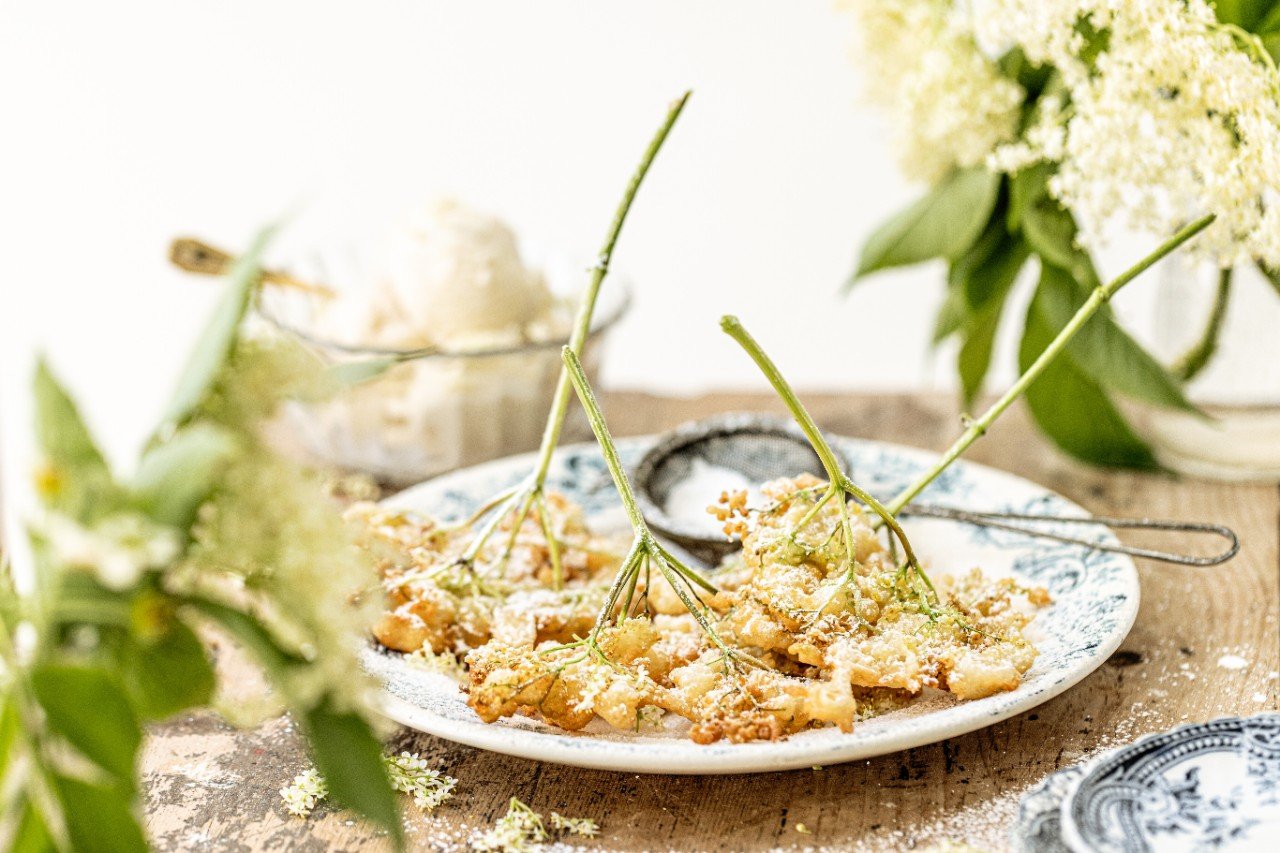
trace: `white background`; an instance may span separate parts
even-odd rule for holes
[[[615,261],[638,284],[637,305],[614,342],[606,374],[610,385],[682,393],[715,387],[763,388],[753,366],[716,328],[721,313],[737,312],[801,389],[917,388],[950,381],[950,355],[929,356],[927,340],[943,277],[935,265],[881,275],[845,298],[838,293],[864,235],[916,193],[896,171],[883,120],[865,103],[848,20],[826,0],[542,0],[307,2],[46,2],[0,5],[0,234],[2,396],[10,477],[21,466],[31,352],[43,349],[75,393],[112,458],[125,465],[155,419],[193,335],[211,304],[215,288],[170,269],[164,255],[170,237],[188,232],[237,248],[262,224],[302,204],[341,210],[350,229],[376,230],[434,193],[451,192],[507,218],[522,235],[589,262],[627,177],[671,98],[688,86],[695,94],[637,202]],[[1011,375],[1007,341],[997,378]]]

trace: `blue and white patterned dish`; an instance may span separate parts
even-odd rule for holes
[[[530,719],[513,719],[486,726],[472,713],[458,687],[445,677],[416,668],[396,653],[370,649],[363,663],[386,684],[385,714],[406,726],[461,743],[516,756],[577,766],[632,772],[700,774],[774,771],[851,761],[931,743],[988,726],[1039,705],[1073,686],[1096,668],[1121,644],[1136,616],[1139,598],[1137,573],[1131,558],[1076,546],[1045,543],[1015,534],[928,519],[912,519],[905,525],[915,547],[933,573],[961,572],[978,565],[992,575],[1013,574],[1048,588],[1055,602],[1039,614],[1027,633],[1041,653],[1018,690],[970,702],[959,702],[944,694],[926,696],[908,708],[861,723],[849,735],[828,727],[767,743],[696,745],[679,730],[650,733],[618,732],[597,720],[580,733],[568,733]],[[988,510],[1083,515],[1082,508],[1026,480],[972,463],[960,462],[948,469],[924,494],[931,501]],[[528,455],[495,461],[440,477],[396,495],[387,504],[447,518],[464,515],[481,501],[528,475],[533,459]],[[595,529],[622,528],[616,494],[596,445],[562,447],[553,463],[548,484],[584,506]],[[889,496],[933,463],[934,455],[901,446],[850,439],[832,439],[849,460],[853,479],[878,495]],[[654,440],[644,437],[618,443],[623,462],[632,466]],[[1100,530],[1098,542],[1116,542],[1110,531]]]
[[[1144,853],[1148,851],[1275,850],[1280,840],[1280,714],[1270,713],[1244,718],[1227,718],[1179,727],[1168,732],[1145,737],[1093,760],[1071,782],[1060,811],[1062,838],[1068,848],[1079,853]]]
[[[1011,831],[1011,841],[1016,853],[1071,853],[1062,837],[1061,822],[1063,801],[1073,785],[1083,773],[1083,765],[1073,765],[1050,775],[1027,791],[1022,797],[1016,821]]]

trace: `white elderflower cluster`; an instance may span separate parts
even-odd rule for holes
[[[90,571],[105,588],[122,591],[135,585],[145,570],[166,567],[181,551],[180,534],[172,528],[156,524],[139,513],[121,513],[107,516],[88,528],[64,515],[50,511],[40,524],[40,533],[46,540],[57,560],[68,567]]]
[[[402,752],[398,755],[383,755],[383,761],[394,789],[412,796],[415,805],[427,811],[433,810],[450,798],[457,783],[456,779],[428,767],[427,762],[416,753]],[[329,794],[327,782],[314,767],[297,775],[289,786],[281,788],[279,793],[287,811],[299,817],[307,817]]]
[[[1087,44],[1082,23],[1097,31],[1105,26],[1107,17],[1107,0],[985,0],[972,0],[971,18],[975,40],[987,56],[997,57],[1014,47],[1020,47],[1028,60],[1037,65],[1051,65],[1060,71],[1069,83],[1077,82],[1087,75],[1088,69],[1080,57]]]
[[[1032,122],[1019,140],[997,147],[987,160],[988,168],[1013,175],[1022,169],[1042,161],[1057,162],[1063,158],[1066,147],[1065,99],[1061,93],[1044,95],[1038,100]]]
[[[289,786],[281,788],[279,792],[287,811],[296,816],[304,818],[310,815],[319,802],[328,796],[328,789],[324,779],[314,767],[297,775]]]
[[[447,652],[441,653],[436,653],[428,646],[424,646],[405,656],[404,660],[414,667],[426,671],[446,676],[459,683],[467,681],[465,668],[455,655]]]
[[[599,826],[595,821],[589,818],[571,818],[565,817],[554,811],[550,814],[549,821],[552,827],[563,832],[584,837],[596,837],[599,833]]]
[[[473,838],[471,842],[471,849],[480,853],[534,853],[543,849],[544,842],[550,840],[553,833],[548,831],[548,823],[556,836],[573,835],[584,837],[596,837],[599,833],[599,825],[593,819],[565,817],[553,811],[545,824],[540,814],[515,797],[510,800],[507,813],[489,830]]]
[[[890,109],[895,143],[904,171],[913,177],[933,183],[954,168],[981,165],[997,144],[1014,139],[1024,92],[1018,84],[1003,77],[979,49],[965,21],[948,0],[841,0],[841,5],[851,11],[860,24],[859,59],[868,72],[868,98]]]
[[[385,760],[393,788],[413,797],[415,805],[427,811],[431,811],[450,798],[458,780],[428,767],[426,761],[417,754],[402,751],[398,756],[386,756]]]
[[[506,814],[496,822],[494,826],[473,841],[472,849],[481,853],[529,853],[540,849],[542,844],[549,837],[540,815],[518,799],[512,797]]]
[[[1254,37],[1218,23],[1209,0],[898,0],[887,2],[856,0],[847,4],[860,14],[875,89],[894,111],[911,172],[927,176],[946,169],[948,149],[955,166],[983,162],[993,170],[1012,173],[1042,160],[1059,164],[1049,191],[1076,216],[1083,246],[1097,247],[1114,227],[1166,235],[1200,214],[1215,213],[1217,221],[1191,244],[1191,249],[1228,267],[1254,258],[1274,267],[1280,265],[1280,74]],[[1020,136],[994,128],[1017,113],[1017,105],[982,75],[997,75],[995,59],[1016,47],[1032,62],[1057,70],[1056,88],[1036,104],[1036,112]],[[956,109],[973,114],[968,126],[953,117]]]
[[[1070,90],[1075,114],[1067,124],[1064,158],[1050,189],[1074,213],[1080,225],[1082,244],[1097,245],[1112,224],[1166,235],[1192,217],[1214,212],[1218,220],[1194,243],[1194,249],[1227,267],[1255,258],[1272,265],[1280,264],[1280,97],[1275,69],[1249,53],[1237,36],[1217,25],[1211,8],[1202,0],[1174,3],[1163,0],[1110,0],[1108,49],[1098,57],[1095,73]]]

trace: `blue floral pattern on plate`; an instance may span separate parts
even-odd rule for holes
[[[1161,734],[1151,735],[1091,761],[1073,781],[1062,803],[1060,816],[1063,839],[1071,851],[1110,853],[1147,853],[1151,851],[1198,851],[1275,849],[1280,830],[1280,714],[1270,713],[1244,718],[1227,718],[1180,727]]]
[[[442,676],[416,669],[396,654],[372,649],[365,655],[365,665],[386,684],[385,712],[400,723],[452,740],[503,753],[573,765],[634,772],[715,773],[770,771],[854,760],[929,743],[988,726],[1047,701],[1088,675],[1119,646],[1136,616],[1139,595],[1136,571],[1129,557],[1005,533],[996,536],[983,529],[946,521],[913,518],[903,522],[931,572],[960,572],[978,565],[994,574],[1015,573],[1050,589],[1055,602],[1038,615],[1030,633],[1041,654],[1021,686],[1015,691],[970,702],[958,702],[945,695],[931,695],[907,709],[866,721],[847,735],[832,728],[812,730],[775,743],[696,745],[677,731],[636,733],[614,731],[598,720],[579,733],[567,733],[530,719],[513,719],[486,726],[471,712],[458,688]],[[963,460],[950,468],[923,495],[931,502],[997,511],[1051,510],[1083,515],[1081,508],[1031,482]],[[491,495],[520,481],[532,467],[532,455],[494,461],[435,479],[394,496],[388,504],[445,518],[460,517]],[[602,529],[622,522],[616,494],[596,445],[562,447],[553,461],[548,484],[582,505],[595,526]],[[883,443],[836,438],[856,480],[879,495],[891,495],[932,464],[936,457],[923,451]],[[624,464],[633,465],[654,440],[642,437],[618,442]],[[1115,541],[1106,531],[1102,540]]]

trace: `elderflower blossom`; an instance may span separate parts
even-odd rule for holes
[[[542,844],[549,837],[540,815],[518,799],[512,797],[507,813],[495,823],[494,827],[481,835],[472,842],[472,849],[481,853],[529,853],[540,849]]]
[[[1065,156],[1049,190],[1077,216],[1084,245],[1098,245],[1106,228],[1113,225],[1167,234],[1192,217],[1213,212],[1218,218],[1195,242],[1194,249],[1228,267],[1256,257],[1271,265],[1280,264],[1280,86],[1274,69],[1250,56],[1230,33],[1218,26],[1205,0],[1176,3],[1140,0],[1111,5],[1108,49],[1098,57],[1095,73],[1071,91],[1075,114],[1067,125]]]
[[[287,810],[293,815],[304,818],[310,815],[318,803],[328,796],[327,784],[314,767],[297,775],[291,784],[280,789],[279,793]]]
[[[607,666],[599,665],[592,668],[583,681],[583,685],[580,689],[580,697],[574,707],[575,711],[584,712],[593,710],[597,699],[608,689],[612,681],[612,672]]]
[[[1052,65],[1071,83],[1076,83],[1088,75],[1088,68],[1080,57],[1088,43],[1080,24],[1084,23],[1096,30],[1105,26],[1107,18],[1106,1],[1090,0],[972,0],[971,19],[975,41],[988,56],[999,56],[1015,46],[1020,47],[1028,60],[1036,65]]]
[[[397,756],[386,756],[385,761],[393,788],[401,792],[410,794],[413,798],[415,805],[427,811],[433,810],[452,796],[457,780],[427,766],[427,762],[417,754],[403,751]]]
[[[595,821],[589,818],[573,818],[565,817],[553,811],[548,819],[553,828],[567,833],[584,837],[596,837],[599,833],[599,826]]]
[[[1005,78],[980,51],[964,21],[947,0],[841,0],[862,25],[859,58],[868,69],[869,98],[892,110],[894,140],[904,172],[932,183],[954,168],[981,165],[996,145],[1014,139],[1025,93],[1018,84]]]
[[[178,531],[155,523],[137,513],[120,513],[103,518],[91,527],[85,527],[65,515],[51,512],[40,522],[40,530],[57,560],[66,566],[91,572],[104,587],[113,590],[123,590],[134,586],[145,570],[162,568],[170,564],[182,550]]]
[[[433,810],[450,798],[457,783],[456,779],[428,767],[427,762],[416,753],[402,752],[398,755],[383,755],[383,761],[393,789],[412,796],[415,805],[427,811]],[[280,789],[279,793],[287,811],[300,817],[308,817],[319,802],[329,795],[327,783],[315,768],[310,768],[296,776],[290,785]]]
[[[1218,219],[1191,246],[1226,267],[1254,258],[1280,265],[1280,76],[1251,39],[1220,24],[1207,0],[976,0],[974,10],[975,39],[993,54],[1017,45],[1031,61],[1050,64],[1060,72],[1070,101],[1070,110],[1045,111],[1019,142],[998,148],[987,162],[994,168],[1011,172],[1040,158],[1061,163],[1049,191],[1076,215],[1082,244],[1097,247],[1113,226],[1167,235],[1192,217],[1212,212]],[[1105,47],[1089,67],[1084,29],[1106,33]]]
[[[1012,174],[1042,161],[1055,162],[1061,160],[1065,153],[1066,135],[1064,115],[1065,106],[1062,94],[1051,94],[1042,97],[1037,103],[1033,120],[1020,139],[997,147],[987,159],[988,168],[1001,172]]]
[[[180,577],[182,582],[208,595],[247,605],[281,643],[307,662],[289,670],[282,691],[294,705],[314,704],[324,698],[340,711],[356,711],[373,720],[368,701],[376,685],[359,665],[358,654],[381,607],[373,564],[357,549],[354,533],[343,520],[340,509],[324,492],[324,477],[282,458],[257,440],[249,440],[229,465],[216,494],[200,508]],[[209,419],[244,436],[256,436],[258,423],[276,410],[282,390],[304,385],[313,369],[291,348],[264,341],[242,340],[233,352],[207,405]]]
[[[466,682],[466,671],[458,657],[448,652],[436,653],[428,644],[405,656],[404,660],[412,666],[424,671],[446,676],[452,680],[461,684]]]

